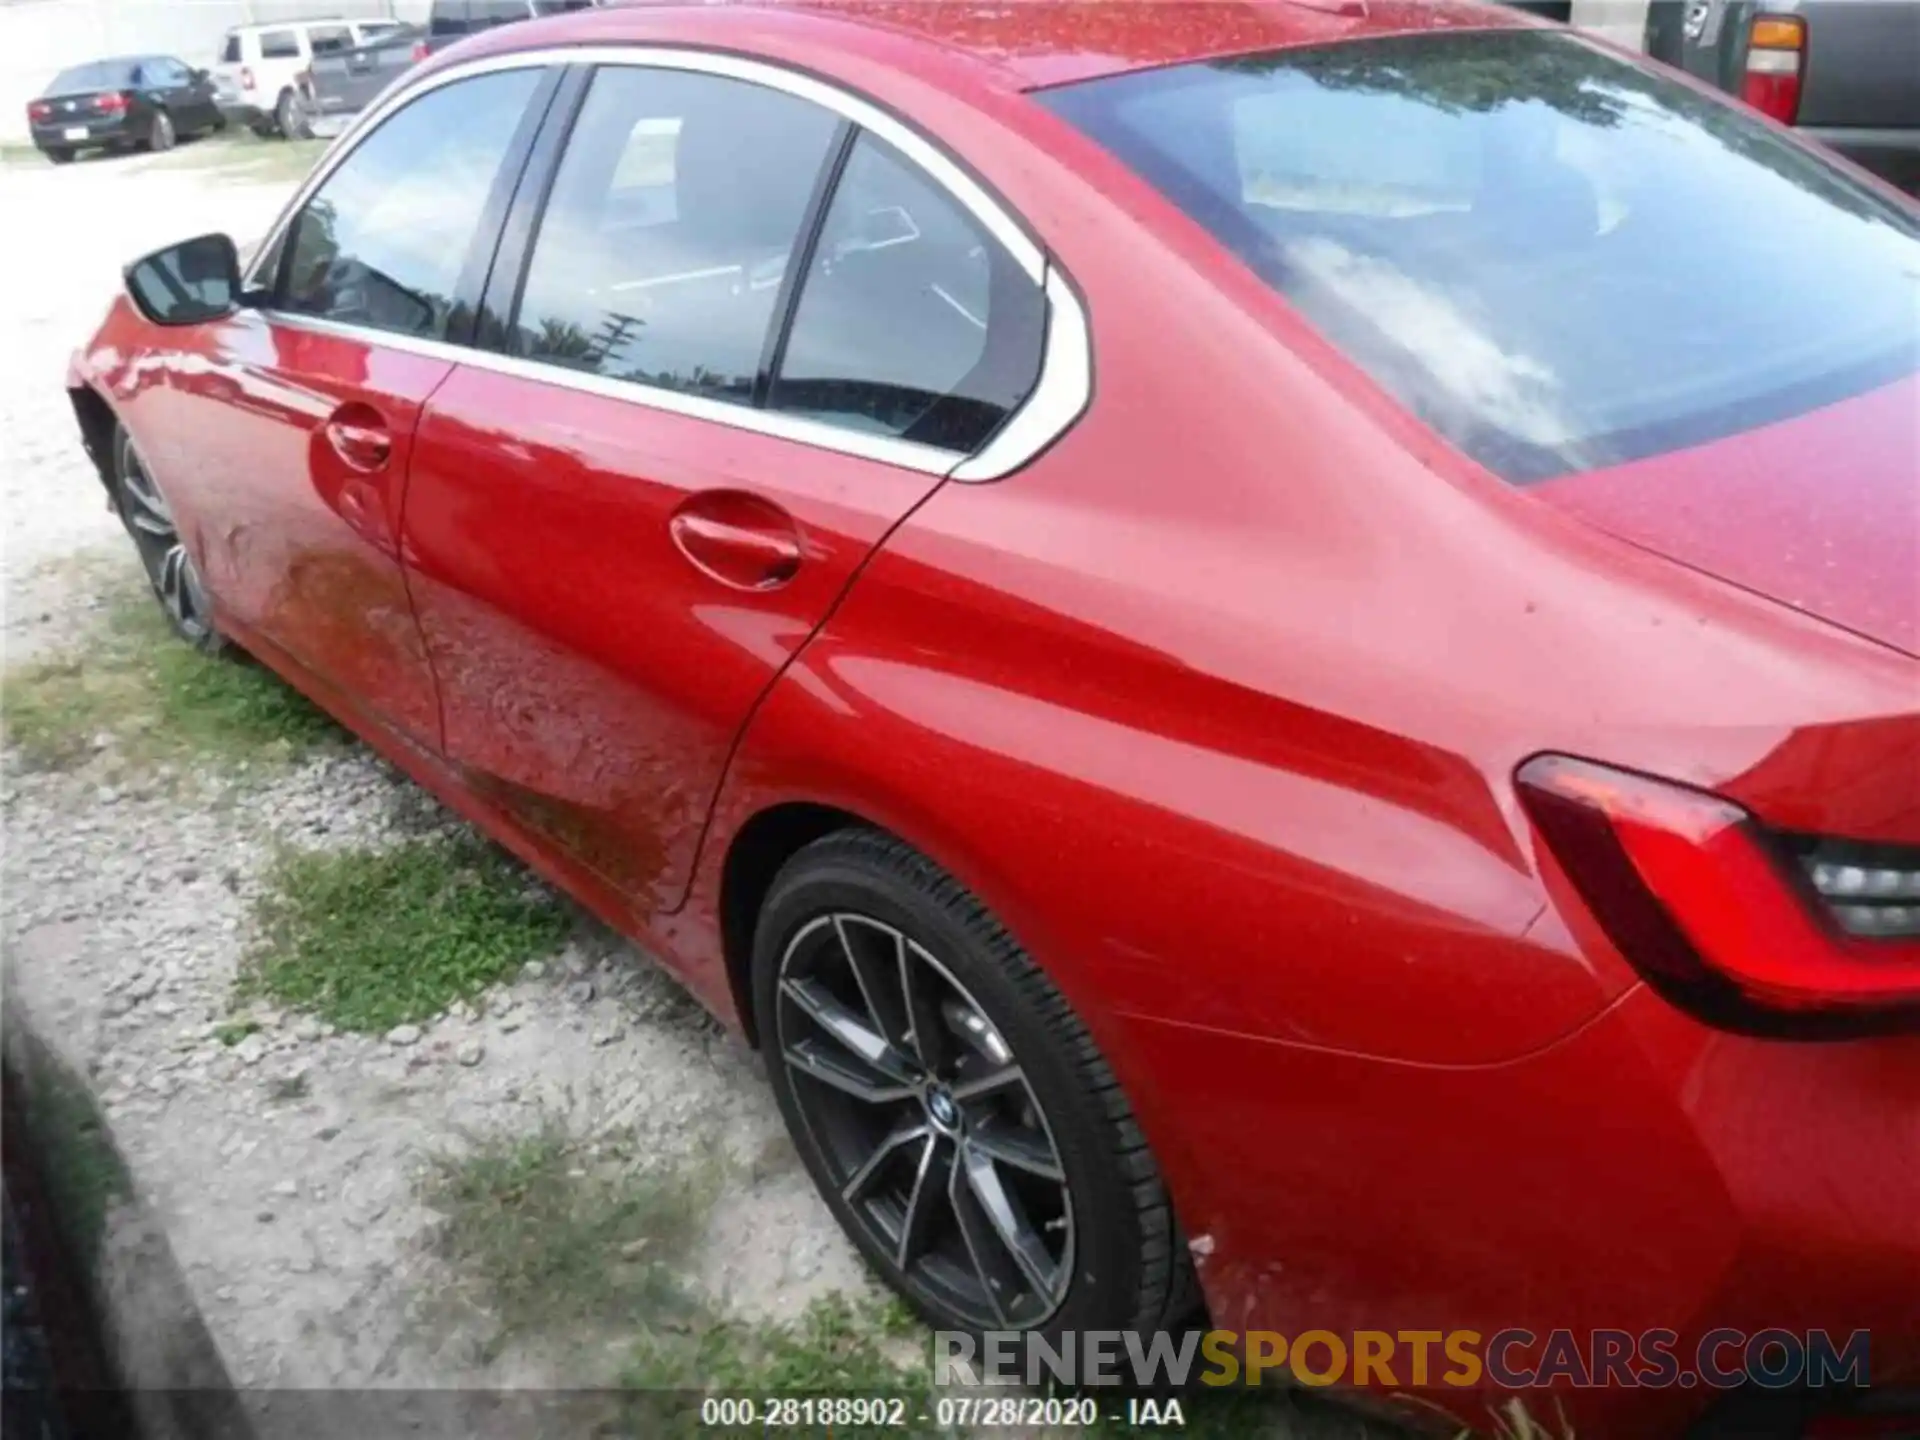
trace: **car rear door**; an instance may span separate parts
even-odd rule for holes
[[[667,68],[611,65],[580,75],[584,95],[566,140],[544,135],[496,263],[481,330],[496,353],[460,365],[428,402],[418,433],[404,534],[413,596],[442,691],[447,756],[474,784],[627,898],[641,922],[683,898],[697,841],[729,752],[758,699],[820,624],[872,551],[1033,389],[1045,327],[1039,251],[1021,236],[1017,259],[960,197],[781,70],[687,53]],[[972,203],[992,203],[948,164]],[[553,153],[550,199],[534,207]]]
[[[378,124],[321,175],[249,276],[266,291],[260,301],[218,324],[189,331],[163,390],[140,402],[142,443],[169,451],[159,463],[195,523],[191,543],[224,620],[246,640],[276,646],[349,705],[427,747],[439,744],[438,702],[406,591],[399,540],[407,468],[421,407],[455,367],[518,173],[558,78],[557,72],[531,65],[429,87]]]

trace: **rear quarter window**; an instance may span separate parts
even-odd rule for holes
[[[1558,31],[1408,35],[1247,56],[1112,77],[1041,92],[1041,101],[1099,141],[1211,232],[1406,407],[1486,467],[1516,484],[1613,465],[1739,433],[1877,388],[1920,369],[1920,237],[1912,214],[1750,114]]]
[[[302,54],[298,34],[293,30],[265,31],[259,37],[260,53],[263,59],[276,59],[297,58]]]

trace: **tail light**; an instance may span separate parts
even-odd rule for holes
[[[429,48],[425,40],[416,40],[411,48],[410,57],[412,63],[419,63],[428,58]]]
[[[242,90],[253,91],[256,87],[255,76],[249,67],[242,67],[239,76],[239,82]]]
[[[1807,30],[1805,20],[1797,16],[1761,16],[1752,21],[1742,92],[1745,102],[1773,119],[1789,124],[1795,121],[1799,107],[1807,50]]]
[[[1920,906],[1920,864],[1920,847],[1874,847],[1869,867],[1849,844],[1777,837],[1729,800],[1672,783],[1564,756],[1545,755],[1526,762],[1515,776],[1523,804],[1546,844],[1611,941],[1657,990],[1709,1023],[1751,1034],[1853,1033],[1920,1026],[1920,926],[1905,928]],[[1868,922],[1854,912],[1868,909],[1877,917]]]
[[[52,118],[54,112],[51,104],[41,101],[34,101],[29,104],[28,113],[30,121],[44,121]]]
[[[1839,926],[1849,934],[1862,937],[1920,939],[1920,855],[1906,848],[1820,840],[1802,842],[1799,858],[1813,888],[1828,906]]]
[[[94,108],[104,113],[123,113],[129,108],[129,98],[125,93],[111,92],[95,97],[93,102]]]

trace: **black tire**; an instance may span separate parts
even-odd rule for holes
[[[150,475],[124,427],[116,426],[113,441],[113,476],[111,494],[115,509],[132,539],[156,599],[176,636],[203,653],[217,656],[228,644],[213,623],[210,605],[192,558],[181,540],[170,507],[157,481]]]
[[[274,127],[280,136],[289,140],[306,138],[307,123],[304,108],[293,91],[289,89],[282,91],[276,103],[274,115]]]
[[[976,899],[928,860],[889,836],[848,829],[806,846],[777,875],[758,919],[753,953],[755,1012],[768,1075],[795,1142],[824,1199],[877,1273],[935,1328],[1021,1330],[1156,1329],[1185,1323],[1199,1308],[1191,1265],[1154,1158],[1115,1079],[1084,1026],[1051,983]],[[870,1095],[858,1099],[820,1078],[825,1068],[845,1077],[867,1065],[818,1018],[824,1012],[836,1025],[857,1009],[871,1036],[887,1042],[860,1078]],[[894,1095],[903,1061],[921,1069],[909,1098]],[[944,1051],[959,1058],[928,1073],[921,1060]],[[855,949],[864,955],[866,980],[854,973]],[[997,1199],[1003,1229],[983,1199]],[[946,1186],[931,1188],[944,1166]]]
[[[173,121],[165,110],[156,110],[150,120],[144,146],[149,152],[158,153],[171,149],[178,137]]]
[[[63,165],[71,163],[75,158],[76,151],[68,148],[53,147],[47,149],[43,152],[53,165]]]
[[[229,124],[227,116],[223,114],[217,114],[209,128],[209,133],[216,134],[224,133],[227,129]]]

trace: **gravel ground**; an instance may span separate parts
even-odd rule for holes
[[[668,979],[621,942],[589,927],[560,955],[491,993],[479,1009],[440,1017],[411,1045],[334,1033],[306,1018],[255,1010],[262,1029],[229,1049],[213,1032],[234,1011],[230,988],[247,944],[247,903],[276,844],[372,847],[450,821],[398,774],[364,751],[330,755],[262,777],[202,777],[192,786],[123,769],[111,744],[77,773],[31,773],[7,762],[1,916],[9,1023],[23,1023],[94,1090],[146,1214],[115,1213],[105,1264],[133,1267],[161,1233],[225,1370],[238,1387],[581,1385],[608,1379],[606,1356],[520,1348],[483,1363],[469,1346],[414,1323],[419,1299],[436,1286],[413,1182],[422,1158],[480,1132],[532,1130],[556,1116],[579,1133],[619,1132],[661,1156],[717,1141],[743,1165],[721,1201],[695,1269],[707,1292],[744,1317],[791,1317],[828,1290],[866,1290],[865,1273],[798,1166],[754,1057],[715,1028]],[[83,635],[105,584],[133,574],[133,558],[80,449],[62,384],[66,356],[98,320],[126,259],[180,236],[223,228],[244,241],[264,229],[292,185],[287,161],[247,163],[257,145],[201,154],[0,170],[0,213],[35,221],[7,227],[13,274],[35,276],[0,299],[0,454],[6,663],[55,650]]]

